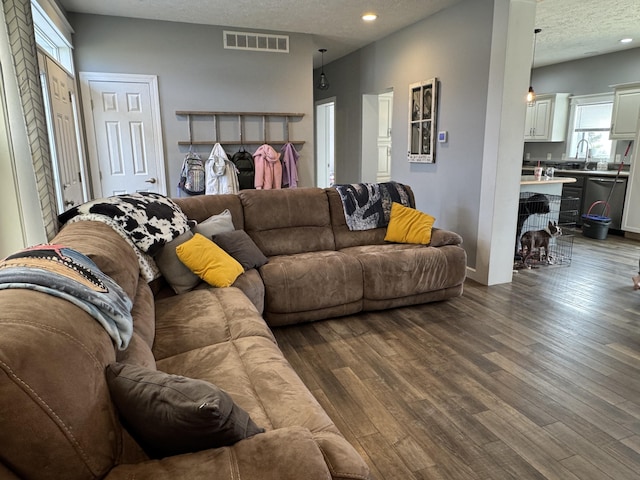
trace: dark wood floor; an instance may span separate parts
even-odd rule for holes
[[[606,480],[640,479],[640,291],[634,291],[631,277],[639,272],[640,243],[609,234],[607,240],[595,240],[575,235],[570,265],[517,271],[511,284],[487,287],[468,280],[463,297],[439,303],[360,315],[275,330],[276,337],[287,358],[347,438],[365,458],[377,480],[408,479],[583,479]]]

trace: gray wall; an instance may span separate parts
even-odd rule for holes
[[[636,48],[619,52],[538,68],[532,72],[532,84],[537,92],[544,93],[551,93],[562,92],[577,95],[595,94],[613,92],[610,85],[640,81],[640,48]],[[559,160],[566,149],[566,142],[525,143],[525,152],[530,154],[531,159],[546,159],[546,154],[551,153],[554,161]],[[624,153],[628,142],[618,142],[616,153]]]
[[[160,102],[169,194],[175,194],[181,163],[187,148],[178,146],[178,140],[188,140],[187,122],[184,117],[176,117],[175,110],[274,112],[304,113],[306,117],[290,124],[291,139],[305,141],[305,145],[295,145],[300,154],[299,173],[302,186],[314,186],[313,98],[312,87],[312,57],[316,50],[310,35],[290,34],[290,54],[229,50],[223,49],[222,27],[82,14],[70,14],[69,19],[74,31],[75,59],[77,71],[120,73],[150,74],[158,76]],[[195,149],[206,157],[212,147],[202,146]],[[261,132],[261,126],[248,124],[247,140],[252,129]],[[228,153],[238,150],[238,146],[226,147]],[[212,133],[205,132],[206,138],[213,137]],[[254,152],[256,146],[247,149]]]
[[[475,264],[482,166],[493,16],[493,0],[467,0],[326,66],[325,70],[331,87],[323,93],[315,89],[316,99],[336,97],[336,182],[341,183],[360,182],[362,95],[381,93],[390,89],[394,91],[392,134],[392,179],[413,186],[418,208],[436,217],[436,226],[455,230],[463,236],[471,265]],[[438,129],[449,131],[449,143],[437,145],[435,165],[407,163],[408,132],[409,84],[437,76],[440,82]]]

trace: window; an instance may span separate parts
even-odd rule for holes
[[[50,18],[48,12],[56,13],[52,10],[59,11],[53,7],[51,0],[32,0],[32,12],[36,44],[52,58],[70,73],[74,74],[74,68],[72,56],[72,47],[68,39],[71,39],[71,27],[63,19],[61,12],[57,19]],[[67,26],[66,31],[67,38],[57,25]],[[52,6],[46,11],[39,3]]]
[[[605,160],[612,161],[612,154],[615,150],[615,141],[609,140],[609,135],[613,104],[613,94],[599,94],[595,95],[575,96],[571,98],[571,109],[567,145],[567,157],[584,159],[587,153],[586,149],[588,148],[591,161]]]

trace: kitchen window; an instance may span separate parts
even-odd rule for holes
[[[595,95],[573,96],[571,101],[569,127],[567,142],[567,158],[574,158],[585,159],[586,149],[589,148],[590,161],[596,162],[600,160],[613,161],[612,156],[615,149],[615,141],[609,140],[613,103],[613,94],[599,94]]]

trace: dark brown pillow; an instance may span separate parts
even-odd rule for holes
[[[264,431],[253,422],[248,413],[234,403],[231,397],[225,392],[209,382],[170,374],[134,365],[124,364],[115,362],[107,367],[106,376],[112,399],[129,431],[151,457],[157,458],[234,444],[238,441]]]
[[[240,263],[246,271],[252,268],[259,268],[268,262],[267,258],[244,230],[236,230],[217,234],[212,236],[212,240],[220,247]]]

